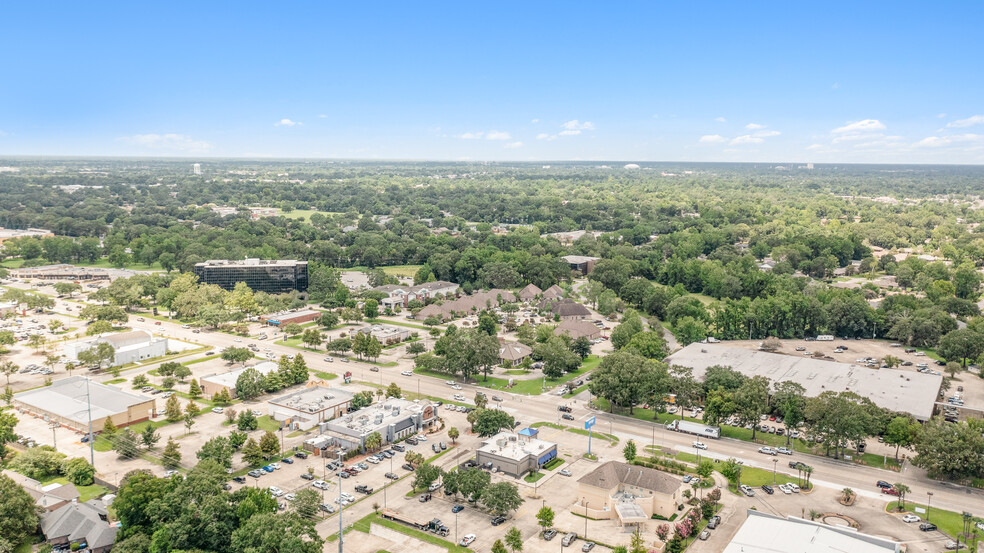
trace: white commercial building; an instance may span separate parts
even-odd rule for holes
[[[308,430],[316,426],[320,423],[334,419],[346,414],[354,396],[351,392],[331,387],[323,381],[309,382],[305,389],[286,395],[275,398],[269,401],[269,415],[275,420],[285,423],[292,430]]]
[[[169,351],[168,338],[156,337],[151,332],[140,330],[114,334],[107,334],[72,342],[67,342],[64,347],[64,354],[71,362],[79,362],[78,354],[97,346],[101,343],[108,343],[113,347],[115,354],[111,364],[117,366],[163,356]]]
[[[355,412],[321,424],[321,431],[332,439],[333,445],[338,445],[347,449],[361,449],[367,437],[375,432],[379,432],[384,445],[402,440],[436,424],[438,413],[437,406],[427,401],[410,401],[391,397],[384,402],[363,408]]]
[[[763,376],[774,382],[792,381],[804,386],[806,397],[815,397],[827,391],[840,392],[852,392],[869,399],[877,406],[893,411],[909,413],[923,422],[931,418],[942,382],[942,376],[901,370],[869,368],[859,365],[765,352],[710,343],[692,343],[665,359],[668,365],[691,368],[695,379],[703,380],[706,369],[712,366],[730,367],[748,377]]]
[[[489,464],[500,471],[515,477],[521,476],[542,466],[557,457],[557,444],[536,438],[538,431],[532,428],[526,428],[517,433],[507,431],[501,432],[485,440],[476,452],[476,461],[481,465]]]
[[[901,549],[900,543],[885,538],[864,534],[848,526],[835,526],[790,516],[783,518],[754,510],[748,510],[746,519],[728,545],[724,548],[723,553],[845,553],[899,553]]]

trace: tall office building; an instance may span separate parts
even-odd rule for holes
[[[195,175],[201,175],[201,167],[199,163],[195,163],[194,165],[193,163],[193,171]]]
[[[227,290],[232,290],[238,282],[244,282],[253,290],[276,294],[285,293],[293,290],[306,291],[308,284],[308,265],[307,261],[285,260],[262,260],[254,258],[247,258],[243,260],[211,260],[195,265],[194,270],[201,283],[217,285]]]

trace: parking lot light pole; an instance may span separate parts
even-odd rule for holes
[[[777,464],[778,460],[776,459],[773,460],[774,464],[774,479],[773,484],[775,487],[776,483],[776,478]]]
[[[343,529],[343,505],[341,493],[342,493],[341,482],[341,470],[339,470],[338,480],[339,494],[338,498],[339,510],[339,539],[338,552],[343,553],[343,544],[344,540]],[[339,449],[339,463],[342,463],[343,452]]]
[[[931,505],[931,500],[933,495],[933,491],[927,491],[928,499],[927,509],[926,514],[926,518],[927,522],[930,521]]]
[[[584,526],[584,534],[585,540],[587,537],[587,533],[588,511],[588,503],[586,500],[584,505],[585,509]]]

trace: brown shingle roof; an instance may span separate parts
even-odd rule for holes
[[[579,483],[606,490],[614,488],[621,484],[628,485],[665,494],[671,494],[680,488],[681,482],[677,477],[661,471],[641,466],[631,465],[616,461],[609,461],[579,479]]]
[[[563,297],[563,289],[556,285],[553,285],[543,292],[543,298],[558,298]]]
[[[520,291],[518,295],[520,299],[526,301],[534,298],[543,292],[541,289],[535,285],[531,283],[529,284]]]
[[[560,323],[554,331],[554,335],[560,335],[566,333],[574,339],[584,336],[589,337],[600,336],[601,330],[595,325],[583,320],[565,320]]]

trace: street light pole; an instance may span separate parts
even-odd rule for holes
[[[779,460],[775,459],[773,460],[774,464],[774,479],[773,484],[775,487],[776,483],[777,460],[778,461]]]
[[[588,506],[589,502],[585,501],[585,507],[584,528],[584,537],[587,538],[587,533],[588,511]]]
[[[926,517],[927,522],[930,521],[931,505],[931,500],[933,495],[933,491],[927,491],[928,497],[928,501]]]
[[[338,490],[339,494],[338,498],[339,510],[339,538],[338,553],[343,553],[343,544],[344,540],[343,525],[343,505],[341,493],[342,493],[341,480],[341,470],[339,470],[338,477]],[[338,454],[339,458],[339,463],[342,463],[343,452],[340,450]]]
[[[89,389],[89,378],[86,378],[86,393],[88,417],[88,440],[90,452],[90,463],[94,468],[94,457],[93,438],[92,425],[91,402],[91,397]]]

